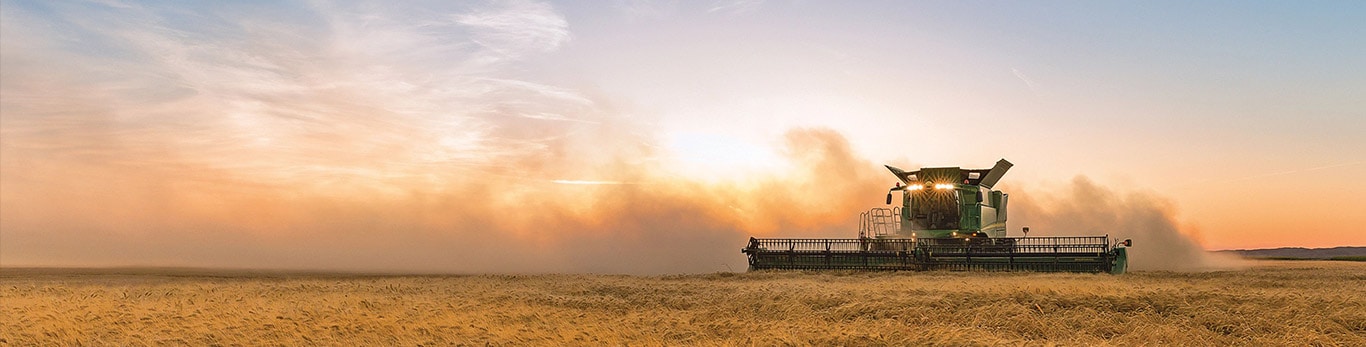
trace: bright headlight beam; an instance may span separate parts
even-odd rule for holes
[[[953,187],[953,185],[949,184],[935,184],[935,189],[952,189]]]

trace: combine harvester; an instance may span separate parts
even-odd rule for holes
[[[895,193],[900,192],[902,202],[900,207],[871,209],[861,215],[858,238],[840,239],[766,239],[752,238],[742,252],[748,255],[750,270],[775,269],[922,270],[1016,270],[1062,272],[1107,272],[1120,275],[1127,267],[1126,247],[1133,245],[1128,239],[1111,244],[1109,236],[1028,237],[1029,227],[1023,228],[1023,237],[1008,237],[1006,231],[1008,194],[991,189],[1013,165],[1002,158],[992,169],[928,168],[908,172],[891,166],[886,167],[901,181],[888,191],[886,203],[891,205]]]

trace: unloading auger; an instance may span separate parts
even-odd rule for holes
[[[858,238],[838,239],[750,238],[748,246],[741,251],[748,256],[750,270],[777,269],[917,270],[1017,270],[1063,272],[1107,272],[1121,275],[1127,268],[1126,248],[1133,245],[1128,239],[1111,243],[1109,236],[1076,236],[1028,237],[1028,226],[1019,237],[1007,236],[1006,229],[1008,194],[992,189],[1013,165],[1002,158],[992,169],[962,169],[958,167],[922,168],[917,171],[906,171],[890,166],[885,166],[900,180],[888,192],[886,203],[890,206],[897,192],[901,194],[901,206],[889,208],[874,208],[861,214]]]

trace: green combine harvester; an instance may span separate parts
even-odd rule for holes
[[[1107,272],[1121,275],[1127,268],[1126,248],[1133,244],[1130,240],[1111,242],[1109,236],[1028,237],[1029,227],[1022,228],[1023,236],[1009,237],[1006,230],[1008,194],[992,189],[1013,165],[1002,158],[992,169],[962,169],[957,167],[923,168],[917,171],[906,171],[890,166],[886,166],[900,181],[887,193],[886,204],[891,205],[897,192],[901,197],[901,206],[890,208],[874,208],[861,214],[858,238],[840,239],[769,239],[751,238],[747,247],[742,250],[748,257],[750,270],[775,269],[916,270],[1016,270],[1062,272]]]

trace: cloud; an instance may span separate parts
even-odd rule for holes
[[[1027,76],[1016,68],[1012,67],[1011,70],[1014,75],[1019,79],[1026,84],[1027,87],[1032,91],[1036,91],[1036,84]]]
[[[60,9],[50,18],[7,8],[5,58],[5,132],[11,145],[66,150],[52,155],[139,165],[136,161],[170,157],[264,182],[309,184],[321,176],[403,180],[427,174],[432,165],[495,166],[506,157],[542,150],[574,128],[554,125],[524,126],[508,120],[526,115],[553,115],[592,124],[600,114],[591,100],[571,90],[504,76],[505,67],[517,58],[555,49],[568,39],[565,22],[548,4],[506,1],[472,9],[432,7],[385,7],[383,14],[366,7],[300,6],[295,21],[262,21],[262,10],[246,6],[224,8],[92,9],[72,5]],[[451,21],[430,13],[446,10]],[[54,22],[68,28],[61,32],[50,29]],[[83,50],[81,46],[107,47],[99,51]],[[189,22],[174,20],[173,15],[193,18]],[[74,36],[77,42],[63,42],[64,36]]]
[[[751,12],[757,10],[764,4],[765,0],[724,0],[715,2],[706,12],[717,13],[723,13],[733,15],[741,14]]]
[[[489,49],[511,57],[517,57],[526,52],[542,52],[553,51],[570,40],[570,35],[565,18],[556,12],[550,4],[525,1],[511,1],[502,3],[497,7],[477,10],[472,12],[454,15],[454,21],[471,29],[471,36],[475,42]]]
[[[677,12],[678,8],[678,1],[674,0],[614,0],[612,5],[629,20],[636,21],[654,20],[670,16]]]

